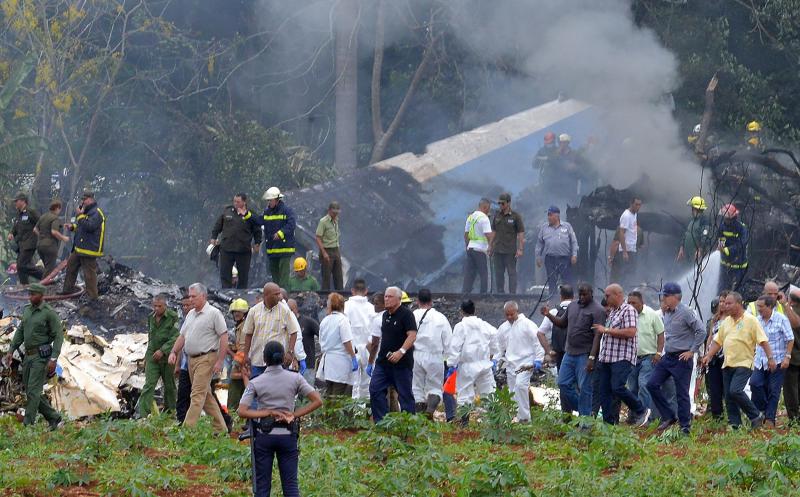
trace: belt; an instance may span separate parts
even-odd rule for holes
[[[213,350],[212,350],[193,355],[189,355],[190,358],[196,358],[213,353],[217,352],[217,350],[215,349]]]
[[[39,353],[39,346],[35,346],[37,347],[29,348],[25,348],[25,351],[26,355],[37,354]]]
[[[640,360],[641,360],[653,357],[656,354],[643,354],[645,355],[640,355],[636,357]]]
[[[665,353],[665,356],[678,356],[686,352],[691,352],[688,350],[685,350],[681,351],[669,352]]]

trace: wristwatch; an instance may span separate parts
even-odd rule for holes
[[[407,351],[403,348],[402,347],[398,349],[400,353],[401,352],[404,356],[405,355]]]
[[[589,354],[588,359],[593,361],[595,360],[595,356],[591,355],[590,356]]]

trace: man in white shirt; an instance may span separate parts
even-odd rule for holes
[[[505,302],[504,309],[506,320],[498,329],[499,359],[504,359],[506,364],[506,371],[509,390],[513,392],[515,400],[518,406],[517,415],[518,422],[524,423],[530,421],[530,400],[529,391],[532,372],[541,370],[545,352],[539,341],[537,325],[524,315],[519,313],[518,303],[514,301]],[[524,371],[516,372],[524,367]]]
[[[471,293],[476,275],[480,280],[480,294],[487,294],[489,281],[488,266],[489,247],[495,237],[488,216],[490,209],[490,201],[483,197],[479,203],[478,209],[468,216],[464,230],[464,240],[466,252],[463,287],[461,291],[465,294]]]
[[[616,244],[612,243],[612,252],[609,257],[609,261],[612,271],[611,278],[612,282],[621,284],[628,283],[635,283],[637,267],[638,231],[638,213],[642,205],[642,199],[633,196],[629,208],[624,211],[620,217],[619,226],[617,234],[618,246],[617,252],[613,253]]]
[[[420,289],[417,298],[419,308],[413,311],[418,327],[417,337],[414,346],[415,351],[412,386],[412,390],[417,406],[417,412],[424,412],[431,419],[442,398],[442,389],[444,381],[444,356],[449,347],[452,334],[452,329],[448,320],[443,314],[433,308],[432,297],[430,289]]]
[[[353,399],[368,399],[370,378],[367,372],[369,353],[366,346],[370,338],[372,326],[375,314],[374,307],[367,297],[368,289],[364,279],[359,278],[354,281],[351,291],[352,296],[345,302],[344,315],[349,319],[353,337],[353,344],[359,364],[359,370],[354,373],[355,377],[352,394]]]

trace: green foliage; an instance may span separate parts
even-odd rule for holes
[[[512,422],[517,409],[512,393],[506,387],[498,390],[493,394],[482,398],[481,406],[485,413],[481,416],[480,429],[481,433],[487,440],[498,443],[519,444],[525,440],[526,436],[524,429],[521,425]]]
[[[308,417],[311,428],[324,428],[338,430],[348,430],[363,429],[371,427],[372,423],[369,419],[370,412],[366,402],[360,399],[353,399],[348,397],[326,398],[322,408],[314,412]]]
[[[510,460],[502,460],[489,462],[475,462],[468,465],[464,470],[460,479],[460,487],[455,496],[460,497],[491,497],[499,495],[516,496],[533,496],[532,492],[527,488],[529,484],[524,467],[519,462]]]

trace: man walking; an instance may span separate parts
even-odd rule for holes
[[[23,381],[26,397],[24,425],[33,425],[36,421],[37,415],[41,413],[52,429],[57,429],[62,419],[58,412],[52,407],[43,393],[43,387],[47,380],[55,374],[57,361],[63,342],[63,326],[58,314],[42,299],[46,288],[36,282],[28,287],[30,304],[24,308],[20,325],[16,330],[11,342],[5,363],[11,365],[14,351],[24,345],[25,356],[22,364],[23,370]]]
[[[337,291],[342,291],[344,286],[343,279],[343,272],[342,261],[340,251],[340,239],[339,216],[341,208],[338,202],[334,201],[329,204],[327,214],[320,219],[316,231],[316,241],[319,251],[319,256],[322,267],[321,270],[322,280],[321,284],[323,292],[332,288]]]
[[[452,334],[452,329],[448,320],[445,316],[433,307],[432,295],[429,289],[424,288],[419,290],[417,298],[418,308],[413,311],[418,330],[414,346],[414,361],[412,391],[415,399],[417,411],[424,411],[431,420],[442,398],[442,389],[444,381],[444,357],[449,347]]]
[[[360,277],[354,281],[351,291],[351,297],[344,303],[344,314],[349,320],[352,333],[352,342],[359,365],[358,371],[353,373],[356,377],[352,393],[353,399],[368,399],[370,378],[366,370],[369,363],[369,353],[367,349],[367,344],[370,338],[370,327],[375,313],[373,304],[367,298],[368,290],[366,281]]]
[[[655,359],[659,352],[664,350],[664,325],[662,320],[655,310],[644,304],[644,300],[642,294],[636,290],[628,294],[628,303],[638,312],[637,323],[637,361],[631,372],[627,382],[629,390],[637,395],[642,404],[652,410],[655,406],[651,396],[646,386],[658,359]],[[631,416],[628,421],[633,421]]]
[[[148,319],[148,345],[145,357],[145,383],[139,399],[139,417],[147,417],[150,413],[153,406],[153,394],[160,378],[162,382],[164,397],[164,409],[174,411],[176,407],[176,385],[172,366],[167,363],[167,358],[177,339],[180,331],[178,315],[172,310],[167,307],[167,295],[160,294],[153,299],[153,312]]]
[[[479,203],[478,209],[467,217],[464,233],[464,240],[466,252],[463,287],[461,292],[465,294],[471,293],[476,275],[480,280],[480,293],[485,294],[488,289],[489,279],[487,258],[490,245],[494,238],[488,214],[490,210],[490,201],[484,197]]]
[[[185,319],[178,338],[170,353],[168,363],[174,366],[184,346],[188,357],[189,374],[192,387],[190,405],[183,423],[187,426],[195,426],[203,410],[211,417],[212,426],[218,433],[224,433],[228,430],[219,405],[212,391],[211,382],[213,375],[220,373],[227,353],[227,328],[222,313],[207,302],[207,288],[200,283],[194,283],[187,289],[192,307]]]
[[[238,193],[233,198],[233,204],[226,206],[213,227],[211,244],[220,246],[219,260],[220,280],[222,288],[233,288],[233,268],[235,264],[238,273],[237,288],[242,289],[249,288],[249,272],[252,253],[258,253],[262,237],[261,228],[257,219],[247,206],[247,196],[243,193]]]
[[[556,326],[567,329],[565,355],[558,373],[558,384],[562,393],[568,400],[570,405],[576,407],[580,416],[590,416],[592,412],[593,380],[592,375],[600,345],[601,334],[594,332],[593,327],[598,324],[603,325],[607,319],[604,308],[593,299],[593,287],[587,283],[581,283],[578,288],[578,300],[568,304],[566,314],[562,317],[556,317],[545,304],[540,312]]]
[[[274,283],[283,288],[288,287],[290,272],[289,266],[291,258],[295,252],[295,232],[296,224],[294,212],[284,202],[284,196],[277,187],[271,187],[264,193],[264,198],[268,203],[263,214],[264,244],[265,242],[270,274]]]
[[[707,366],[709,362],[720,349],[724,349],[723,376],[728,422],[735,430],[741,426],[741,411],[745,412],[751,423],[751,429],[757,429],[763,425],[764,417],[744,391],[752,374],[756,346],[763,348],[767,361],[767,366],[770,371],[775,371],[776,366],[767,337],[756,317],[745,313],[741,293],[731,292],[725,297],[728,316],[721,324],[718,332],[702,361],[702,366]]]
[[[97,205],[92,191],[84,191],[81,204],[76,209],[77,215],[75,223],[69,225],[69,229],[75,233],[73,240],[73,248],[68,259],[62,294],[74,294],[77,290],[75,286],[79,270],[82,270],[86,293],[92,301],[99,297],[97,285],[97,258],[102,257],[104,253],[106,216]]]
[[[541,370],[544,358],[544,350],[540,343],[537,335],[538,327],[523,314],[519,314],[519,305],[515,300],[504,303],[504,312],[506,320],[498,329],[499,356],[496,360],[505,359],[508,388],[513,394],[518,407],[517,412],[517,422],[526,423],[530,421],[530,383],[532,372]]]
[[[24,285],[29,283],[29,277],[32,276],[37,279],[42,279],[42,272],[33,263],[33,257],[36,251],[37,239],[35,228],[39,220],[39,216],[37,212],[29,207],[27,194],[19,193],[15,196],[14,204],[17,212],[11,231],[7,238],[16,242],[18,251],[16,260],[19,282]]]
[[[559,280],[565,284],[572,286],[575,284],[572,268],[577,262],[578,246],[576,235],[571,225],[560,220],[560,210],[558,206],[552,205],[547,212],[548,222],[540,226],[536,247],[536,263],[539,268],[544,264],[549,292],[548,300],[555,296]]]
[[[611,280],[614,282],[625,283],[635,281],[637,275],[638,253],[639,240],[638,237],[638,213],[642,205],[642,200],[637,197],[633,197],[628,208],[624,211],[620,217],[617,234],[619,241],[619,251],[622,255],[617,257],[610,255],[609,260],[611,267]]]
[[[785,371],[790,367],[791,355],[794,345],[794,335],[787,317],[775,311],[776,301],[773,297],[764,295],[756,301],[757,313],[757,318],[767,337],[773,354],[774,361],[778,366],[773,370],[769,370],[767,357],[762,348],[757,348],[754,365],[754,370],[750,379],[751,397],[754,404],[764,416],[767,425],[774,428],[776,423],[777,411],[784,379]]]
[[[417,325],[412,311],[401,304],[402,291],[398,287],[390,286],[384,292],[385,311],[382,316],[380,337],[373,336],[369,360],[370,365],[375,364],[374,371],[370,367],[371,379],[369,390],[372,416],[375,423],[379,423],[388,412],[388,391],[390,386],[397,390],[401,411],[415,413],[414,398],[412,390],[412,380],[414,363],[413,348],[417,333]]]
[[[565,352],[567,330],[553,325],[552,321],[544,317],[537,333],[540,342],[544,348],[547,357],[549,357],[551,364],[555,364],[558,373],[560,371]],[[561,301],[557,307],[550,310],[550,314],[558,318],[565,317],[569,303],[574,299],[574,291],[572,286],[564,284],[559,287]],[[576,408],[570,404],[568,399],[560,390],[559,394],[561,411],[571,413]]]
[[[682,303],[682,289],[678,283],[669,282],[664,284],[662,292],[662,317],[664,324],[664,349],[655,356],[658,360],[647,384],[647,388],[661,416],[660,430],[665,430],[679,421],[683,433],[688,434],[690,430],[692,421],[690,384],[696,356],[703,344],[706,336],[705,326],[692,310]],[[662,386],[670,377],[674,380],[677,403],[677,414],[673,409],[664,393]]]
[[[266,365],[263,355],[265,345],[270,341],[276,341],[282,344],[285,352],[284,363],[285,367],[291,365],[296,359],[296,347],[299,330],[299,323],[287,304],[282,303],[281,289],[277,284],[270,282],[263,287],[263,300],[252,307],[248,313],[244,324],[245,342],[244,351],[246,367],[250,369],[250,381],[264,372]]]
[[[498,204],[500,208],[492,220],[492,229],[495,234],[490,247],[490,253],[492,257],[495,279],[495,293],[505,293],[505,274],[508,273],[508,293],[517,294],[517,260],[522,257],[525,238],[525,229],[521,215],[511,209],[511,194],[504,193],[499,196]]]
[[[642,426],[646,425],[651,410],[641,402],[638,397],[627,388],[626,383],[637,357],[637,311],[625,301],[625,295],[621,286],[617,284],[610,284],[605,291],[605,298],[611,310],[605,325],[599,324],[593,325],[594,331],[602,336],[600,345],[598,371],[599,379],[600,397],[604,422],[611,424],[618,424],[619,413],[615,405],[615,401],[624,402],[633,416],[633,425]]]
[[[63,224],[60,218],[62,204],[60,200],[53,200],[50,205],[48,212],[42,215],[37,223],[36,228],[38,236],[37,251],[44,266],[43,276],[49,275],[55,268],[57,264],[60,242],[68,242],[69,238],[61,232]]]

